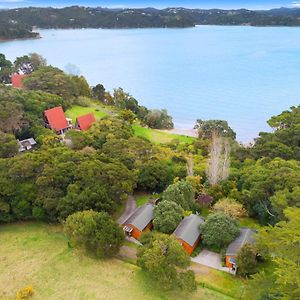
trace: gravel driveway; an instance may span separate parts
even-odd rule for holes
[[[126,220],[135,210],[137,206],[136,205],[136,201],[135,197],[131,195],[128,199],[126,205],[125,210],[122,215],[118,220],[119,225],[120,224],[123,224]]]
[[[216,269],[223,271],[229,272],[229,268],[225,267],[222,266],[220,254],[204,249],[195,257],[190,259],[194,262],[197,263]]]

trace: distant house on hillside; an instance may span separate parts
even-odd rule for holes
[[[226,252],[226,267],[230,268],[234,271],[236,271],[237,267],[236,262],[236,258],[239,252],[243,246],[247,243],[248,243],[253,246],[254,242],[254,236],[256,232],[249,228],[241,228],[239,237],[238,237],[231,243],[229,245]]]
[[[190,256],[199,243],[201,238],[201,234],[200,225],[204,223],[204,221],[200,216],[193,214],[191,214],[183,219],[176,229],[173,234],[174,234],[178,241],[181,243],[183,247]]]
[[[66,118],[63,110],[62,107],[57,107],[44,111],[44,115],[45,127],[56,131],[56,133],[60,135],[64,133],[71,128],[72,128],[72,120]]]
[[[153,226],[152,222],[154,217],[154,205],[148,203],[136,209],[133,213],[123,224],[123,229],[126,235],[134,237],[135,239],[139,239],[143,232],[144,232],[152,230]]]
[[[20,140],[22,141],[18,140],[19,148],[18,152],[23,152],[31,150],[37,145],[36,141],[32,138],[28,138],[30,139]]]
[[[13,73],[11,77],[12,85],[14,88],[22,89],[24,87],[23,84],[23,79],[28,75],[24,74],[19,74],[15,73],[14,75]]]
[[[89,129],[92,125],[92,124],[96,122],[96,121],[95,117],[93,113],[90,113],[85,115],[77,117],[75,125],[75,128],[80,130],[85,131]]]

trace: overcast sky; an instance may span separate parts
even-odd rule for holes
[[[0,0],[0,8],[9,8],[29,6],[46,6],[61,7],[73,5],[92,6],[98,6],[116,8],[131,7],[158,7],[156,8],[174,7],[203,8],[240,8],[261,9],[265,9],[281,7],[300,7],[300,0],[291,1],[283,0],[227,0],[176,0],[102,0],[89,0],[85,1],[75,0],[55,0],[51,1],[41,0]]]

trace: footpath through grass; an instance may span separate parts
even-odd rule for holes
[[[146,299],[192,299],[218,300],[233,299],[224,295],[214,288],[199,287],[196,293],[191,295],[176,291],[167,293],[154,286],[137,266],[117,259],[103,261],[92,258],[80,251],[68,247],[67,241],[61,230],[61,227],[39,223],[18,223],[0,226],[0,299],[14,299],[17,291],[31,284],[34,290],[34,295],[32,299],[50,300],[105,299]],[[209,278],[209,274],[198,275],[202,283],[205,277]],[[211,278],[215,280],[221,280],[222,276]],[[233,282],[227,282],[229,290]],[[222,293],[222,285],[219,289]]]

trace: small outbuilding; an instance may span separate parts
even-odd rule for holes
[[[12,86],[15,88],[22,89],[24,87],[23,84],[23,79],[28,75],[24,74],[20,74],[14,73],[16,74],[12,74],[11,77]]]
[[[18,140],[19,148],[18,152],[23,152],[31,150],[37,145],[37,143],[33,138],[29,138],[29,139],[22,140]]]
[[[199,243],[201,238],[201,234],[200,225],[204,223],[204,221],[200,216],[193,214],[191,214],[183,219],[173,233],[177,239],[182,245],[183,247],[190,256]]]
[[[72,128],[72,122],[71,120],[66,118],[62,107],[56,107],[48,110],[44,111],[44,115],[45,127],[55,131],[59,135],[64,133],[71,128]]]
[[[142,206],[137,208],[133,213],[123,224],[123,229],[126,235],[134,237],[135,239],[139,239],[143,232],[146,232],[152,230],[153,226],[152,222],[154,217],[154,205],[148,203]]]
[[[229,245],[226,252],[226,266],[234,271],[236,271],[237,267],[236,262],[236,258],[239,252],[243,246],[247,243],[248,243],[253,246],[254,242],[254,236],[256,232],[253,230],[249,228],[241,228],[240,231],[240,235],[232,242]]]
[[[75,125],[75,128],[79,130],[85,131],[89,129],[92,125],[92,124],[96,122],[96,121],[95,117],[93,113],[90,113],[85,115],[77,117]]]

